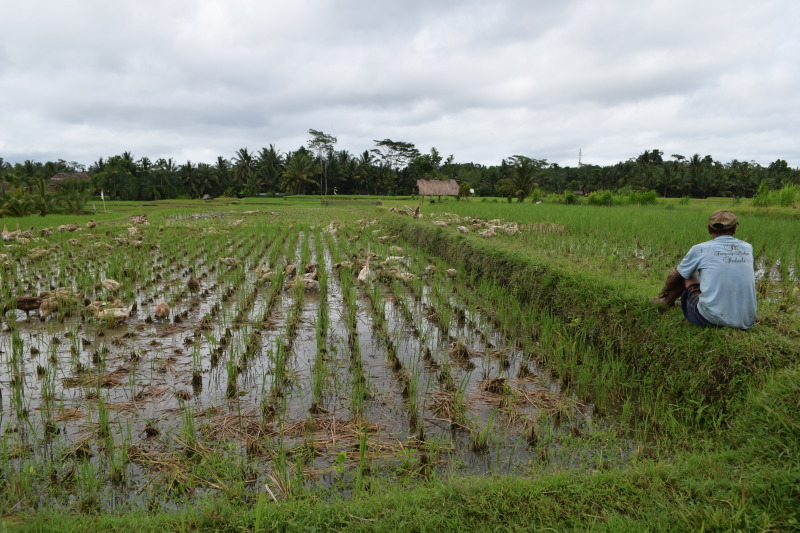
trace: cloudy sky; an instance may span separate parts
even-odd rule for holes
[[[273,143],[282,153],[306,144],[310,127],[337,136],[337,148],[360,154],[381,139],[412,142],[424,153],[432,147],[460,162],[498,164],[503,157],[520,154],[574,167],[581,149],[583,163],[612,164],[657,147],[666,154],[708,154],[718,161],[752,160],[765,165],[779,158],[800,167],[800,3],[795,0],[311,0],[0,0],[0,157],[10,162],[65,159],[86,164],[127,150],[137,157],[173,157],[178,162],[214,162],[217,156],[232,157],[243,146],[254,152]]]

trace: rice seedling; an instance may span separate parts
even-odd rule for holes
[[[194,412],[190,405],[183,405],[181,410],[182,412],[182,420],[181,437],[185,450],[188,455],[193,455],[197,447],[197,433]]]
[[[313,413],[320,413],[323,409],[323,398],[324,384],[327,377],[327,369],[326,360],[327,354],[326,335],[324,335],[320,320],[316,326],[317,355],[315,359],[312,380],[312,402],[310,410]]]
[[[552,364],[560,377],[569,376],[569,389],[612,412],[622,397],[610,383],[625,381],[630,371],[622,359],[605,366],[588,364],[586,358],[596,350],[589,332],[572,336],[556,316],[533,311],[512,288],[481,276],[471,277],[460,265],[450,264],[399,239],[381,227],[384,221],[356,220],[356,214],[343,214],[336,235],[303,212],[292,227],[286,215],[224,214],[194,219],[194,213],[167,216],[160,231],[146,227],[139,236],[130,237],[124,225],[102,238],[111,245],[73,268],[83,243],[50,264],[42,262],[41,280],[28,269],[40,263],[16,263],[17,274],[1,294],[12,296],[17,288],[46,289],[51,284],[103,301],[115,298],[139,309],[121,321],[82,316],[83,300],[40,321],[25,321],[22,313],[4,319],[1,380],[11,407],[0,412],[0,423],[21,425],[41,472],[52,468],[40,444],[74,448],[83,426],[90,422],[91,443],[86,446],[96,454],[90,461],[100,486],[93,489],[96,501],[104,508],[111,506],[108,487],[146,487],[151,500],[191,499],[195,487],[231,495],[241,484],[233,466],[199,482],[204,462],[236,464],[243,459],[253,474],[245,479],[265,479],[275,495],[300,494],[318,481],[316,473],[329,469],[343,448],[341,487],[366,489],[371,471],[393,469],[399,459],[392,442],[409,446],[405,469],[429,476],[460,461],[477,471],[476,464],[502,461],[510,471],[554,443],[580,419],[565,412],[563,428],[552,428],[550,438],[539,422],[533,451],[516,448],[547,399],[542,391],[559,389],[539,373],[538,362]],[[5,471],[18,470],[22,461],[13,452],[22,433],[4,434]],[[329,423],[327,435],[289,435],[291,425],[306,420]],[[307,264],[316,264],[317,293],[293,283]],[[169,303],[171,321],[153,320],[153,308],[161,300]],[[496,394],[482,390],[480,382],[502,378],[506,385]],[[113,296],[97,280],[116,279],[122,286]],[[36,476],[28,478],[35,491],[48,483]],[[130,252],[150,250],[132,265]],[[367,260],[373,274],[358,282]],[[483,362],[479,370],[471,369],[466,361]],[[641,245],[641,253],[654,254],[654,247]],[[447,269],[460,267],[456,277],[448,277]],[[291,263],[299,270],[292,276],[285,267]],[[196,279],[199,286],[190,291],[187,282]],[[194,395],[183,390],[191,382]]]
[[[476,453],[485,453],[489,448],[489,439],[493,430],[495,414],[493,410],[492,412],[486,426],[479,430],[471,429],[471,444],[472,450]]]

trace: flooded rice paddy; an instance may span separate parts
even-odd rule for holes
[[[503,303],[501,294],[478,294],[466,275],[384,233],[377,220],[300,225],[275,213],[255,212],[192,219],[185,217],[37,236],[5,247],[8,260],[2,271],[6,308],[0,333],[0,450],[7,511],[54,501],[81,508],[147,505],[198,492],[230,493],[232,482],[278,498],[313,486],[350,491],[377,475],[430,477],[445,474],[527,473],[547,467],[602,468],[631,454],[636,446],[616,436],[611,454],[603,442],[615,432],[595,416],[594,407],[565,392],[536,359],[533,341],[508,335],[495,312]],[[20,309],[27,296],[30,309]]]

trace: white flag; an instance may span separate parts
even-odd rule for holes
[[[104,200],[104,194],[102,190],[101,191],[101,200],[105,201]]]

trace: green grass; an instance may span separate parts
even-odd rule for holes
[[[6,516],[5,526],[23,531],[129,531],[309,531],[524,531],[548,528],[558,531],[658,531],[735,530],[784,531],[800,527],[797,505],[798,469],[774,471],[774,466],[755,461],[742,465],[742,450],[680,454],[669,464],[646,461],[622,471],[583,472],[571,471],[525,477],[463,478],[430,481],[406,488],[396,483],[373,482],[370,486],[346,500],[335,495],[305,494],[279,504],[264,496],[248,502],[210,498],[183,510],[96,516],[63,516],[48,511],[27,520]]]
[[[404,217],[396,217],[385,222],[404,237],[470,272],[476,278],[493,280],[524,307],[524,316],[541,315],[540,323],[554,320],[558,325],[555,348],[565,345],[573,374],[577,367],[588,365],[596,376],[608,364],[625,366],[625,377],[614,392],[621,398],[635,396],[644,414],[658,417],[661,424],[671,423],[674,417],[680,424],[716,426],[722,422],[721,418],[739,401],[748,384],[762,381],[770,372],[795,360],[800,352],[800,340],[796,334],[797,316],[787,318],[776,310],[764,312],[758,326],[747,332],[727,329],[697,329],[685,322],[679,311],[665,313],[650,303],[648,294],[628,283],[629,277],[611,277],[577,267],[564,268],[561,263],[552,264],[528,248],[488,241]],[[520,334],[538,340],[539,326],[535,325]],[[549,349],[548,364],[558,364],[558,354]],[[573,339],[567,343],[560,342],[562,338]],[[654,285],[654,294],[661,285]]]
[[[8,459],[26,451],[8,448],[9,436],[0,439],[0,488],[7,499],[0,531],[183,531],[339,531],[521,531],[547,529],[559,531],[800,531],[800,326],[796,293],[787,280],[767,287],[759,302],[759,323],[751,331],[701,330],[687,324],[678,311],[662,312],[647,302],[689,246],[705,238],[703,228],[709,212],[728,207],[741,215],[741,237],[751,242],[764,261],[779,260],[796,266],[800,231],[791,211],[759,210],[727,200],[621,207],[446,202],[424,209],[517,221],[524,225],[561,224],[565,233],[534,231],[488,240],[431,225],[429,216],[420,221],[387,213],[388,201],[381,208],[321,207],[318,198],[291,198],[164,202],[155,202],[156,207],[107,202],[108,214],[94,219],[110,226],[124,225],[127,216],[146,211],[153,226],[168,225],[189,239],[209,222],[174,217],[218,210],[273,212],[276,224],[326,224],[333,218],[352,225],[361,218],[382,218],[381,227],[422,248],[421,253],[460,269],[483,313],[493,314],[575,393],[606,407],[609,420],[636,435],[637,448],[628,462],[603,461],[546,468],[534,461],[519,476],[467,477],[454,473],[413,477],[383,469],[358,477],[359,483],[312,489],[295,483],[288,498],[250,482],[271,465],[243,459],[230,463],[237,452],[226,448],[197,450],[148,492],[169,494],[169,503],[148,510],[99,511],[93,504],[92,462],[75,460],[71,479],[68,462],[49,473],[34,463]],[[81,513],[67,499],[24,513],[15,509],[13,497],[36,502],[32,487],[46,482],[47,477],[86,487]],[[19,225],[43,227],[72,222],[75,217],[29,217]],[[195,254],[202,241],[196,237],[189,247]],[[636,251],[643,251],[648,264],[643,265]]]

